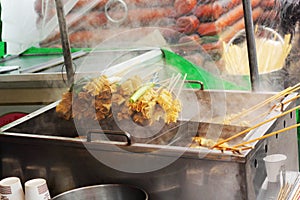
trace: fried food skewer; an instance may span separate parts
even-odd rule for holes
[[[214,147],[214,149],[219,150],[223,153],[225,151],[231,151],[233,153],[241,154],[242,152],[243,151],[251,149],[253,149],[253,147],[252,146],[248,146],[244,145],[244,147],[240,147],[236,148],[237,147],[230,146],[226,143],[224,143],[218,146]],[[193,137],[193,142],[196,142],[198,146],[193,146],[192,144],[192,147],[202,147],[211,148],[216,142],[214,140],[201,137],[197,136],[195,137]]]

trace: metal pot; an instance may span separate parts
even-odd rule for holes
[[[94,200],[98,199],[105,200],[129,200],[127,199],[134,200],[148,200],[148,194],[143,190],[134,186],[125,185],[117,184],[104,184],[102,185],[97,185],[78,188],[73,190],[67,191],[52,198],[52,200]]]

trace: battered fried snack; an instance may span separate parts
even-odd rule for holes
[[[157,99],[158,104],[162,107],[165,112],[165,116],[164,118],[166,123],[168,124],[172,122],[176,122],[179,116],[179,112],[181,111],[181,104],[179,100],[178,99],[174,99],[172,95],[168,90],[164,89],[159,93],[158,100]]]
[[[135,117],[135,121],[140,123],[144,120],[149,120],[150,124],[161,119],[163,119],[165,123],[169,124],[177,121],[179,114],[181,110],[181,105],[179,100],[173,97],[173,95],[166,89],[159,89],[155,90],[154,88],[149,88],[138,100],[134,102],[130,101],[129,104],[129,108],[133,111],[139,113],[141,113],[141,115],[137,115],[140,117]]]
[[[69,121],[70,117],[79,119],[86,118],[97,120],[101,120],[106,118],[111,115],[111,100],[112,94],[116,89],[116,85],[109,82],[106,76],[102,76],[89,80],[79,81],[79,85],[74,85],[68,92],[64,94],[62,99],[55,109],[58,115]]]
[[[135,76],[125,81],[121,84],[111,83],[106,76],[102,76],[88,80],[81,80],[66,93],[64,94],[62,99],[55,109],[59,116],[67,120],[72,118],[81,119],[91,119],[100,121],[112,117],[112,107],[114,108],[114,112],[118,121],[131,119],[136,123],[143,126],[150,125],[155,121],[164,120],[164,122],[168,124],[176,122],[179,116],[181,109],[181,102],[173,96],[167,89],[160,88],[156,89],[154,87],[155,83],[150,83],[143,85],[141,78]]]
[[[56,111],[60,117],[65,118],[63,119],[69,120],[72,116],[72,94],[69,90],[68,92],[64,93],[60,102],[56,107]]]

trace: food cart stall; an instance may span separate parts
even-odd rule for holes
[[[76,126],[73,121],[62,121],[57,116],[55,110],[56,103],[49,105],[6,127],[1,138],[2,171],[4,176],[18,175],[25,180],[38,176],[48,179],[49,188],[53,195],[78,187],[96,184],[113,183],[131,184],[142,188],[149,194],[150,198],[159,199],[178,198],[190,199],[196,196],[203,198],[220,198],[225,196],[229,199],[255,199],[266,176],[265,166],[262,159],[265,155],[280,152],[288,156],[287,171],[298,171],[296,133],[295,129],[286,134],[260,141],[256,144],[254,149],[237,154],[202,148],[192,148],[186,145],[192,144],[192,137],[202,135],[212,137],[219,129],[226,137],[243,129],[243,127],[226,125],[222,126],[218,124],[193,121],[186,123],[175,129],[159,133],[156,137],[142,140],[135,139],[131,142],[126,140],[117,145],[114,141],[102,140],[96,137],[103,131],[99,129],[90,131],[90,139],[78,137]],[[262,135],[290,125],[295,124],[295,112],[271,123],[269,123],[250,134],[248,137]],[[243,95],[247,98],[264,99],[264,95],[256,94],[229,92],[226,98],[234,98]],[[199,91],[199,102],[209,102],[203,98],[212,98],[221,94],[208,91]],[[228,105],[236,108],[236,104]],[[219,192],[213,192],[217,187]]]
[[[202,50],[211,48],[211,44],[195,42],[189,33],[187,38],[182,35],[186,29],[177,29],[171,33],[169,28],[159,27],[130,28],[111,37],[103,38],[105,34],[112,34],[111,30],[125,28],[115,24],[113,26],[99,20],[109,30],[103,30],[79,37],[84,28],[71,30],[70,43],[76,45],[76,41],[89,43],[91,38],[102,42],[98,45],[83,51],[72,51],[71,57],[73,66],[76,70],[73,85],[68,84],[68,72],[61,72],[63,62],[66,66],[66,57],[62,57],[64,52],[56,53],[45,59],[46,55],[23,55],[4,62],[9,66],[27,59],[33,62],[22,68],[4,75],[1,79],[1,89],[8,96],[1,101],[6,105],[11,104],[36,105],[34,109],[25,116],[2,127],[0,137],[1,177],[18,176],[24,182],[37,176],[46,179],[52,197],[72,189],[100,184],[119,184],[132,185],[141,188],[148,194],[150,199],[193,199],[197,196],[201,199],[256,199],[266,178],[266,171],[263,159],[266,155],[277,153],[285,154],[288,158],[285,166],[287,171],[299,171],[298,164],[297,123],[296,114],[299,85],[280,91],[250,91],[256,75],[244,77],[231,76],[229,80],[218,72],[219,68],[214,65],[215,51],[210,51],[209,55]],[[151,80],[158,88],[167,81],[169,90],[177,94],[182,107],[177,119],[174,123],[149,122],[150,124],[138,124],[133,120],[134,129],[118,118],[120,110],[112,105],[109,110],[109,115],[103,120],[86,118],[74,117],[76,104],[72,103],[72,117],[67,119],[57,110],[64,98],[67,91],[74,92],[72,97],[74,101],[87,85],[103,75],[112,78],[119,78],[116,87],[121,86],[134,75],[140,76],[145,81]],[[204,5],[197,4],[198,11],[188,8],[188,1],[164,1],[163,12],[155,11],[159,19],[164,18],[163,22],[169,24],[164,17],[173,15],[168,6],[175,6],[177,14],[183,15],[192,12],[199,17]],[[129,4],[122,4],[130,25],[134,24],[134,15],[145,21],[145,10],[132,14]],[[84,8],[101,7],[106,12],[112,12],[113,8],[106,10],[112,3],[101,5],[102,1],[90,1],[87,7],[76,7],[77,11]],[[55,34],[40,43],[41,45],[56,44],[58,38]],[[197,30],[201,37],[215,42],[215,38],[200,31],[208,30],[197,26]],[[254,2],[253,16],[262,12],[261,7],[266,5]],[[70,28],[79,24],[83,26],[85,22],[75,23],[79,16],[72,15]],[[227,146],[215,146],[217,142],[223,141],[234,136]],[[77,1],[70,1],[66,6],[83,6]],[[232,35],[223,27],[223,39]],[[135,8],[142,5],[144,1],[133,1]],[[156,8],[160,1],[154,1],[151,6]],[[248,141],[250,145],[235,146]],[[200,61],[195,59],[195,54],[201,57]],[[203,144],[207,140],[215,145]],[[242,5],[225,5],[236,8]],[[121,16],[120,20],[117,24],[126,19]],[[242,82],[236,82],[236,78],[241,78]],[[94,104],[90,104],[95,113]],[[177,26],[183,26],[181,23],[177,22]],[[84,110],[83,115],[89,112]],[[286,133],[280,134],[283,129]],[[121,72],[122,76],[116,77]]]

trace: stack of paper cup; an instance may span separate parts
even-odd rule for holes
[[[264,157],[263,159],[265,162],[266,169],[268,181],[271,182],[277,182],[280,174],[280,172],[283,168],[284,170],[285,162],[286,158],[287,160],[287,156],[282,154],[274,154]]]
[[[25,200],[46,200],[51,199],[49,191],[47,185],[46,180],[41,178],[37,178],[35,179],[30,180],[26,182],[25,183]]]
[[[24,200],[24,194],[21,182],[19,178],[17,177],[7,177],[9,178],[2,179],[0,182],[0,199],[7,200]]]

